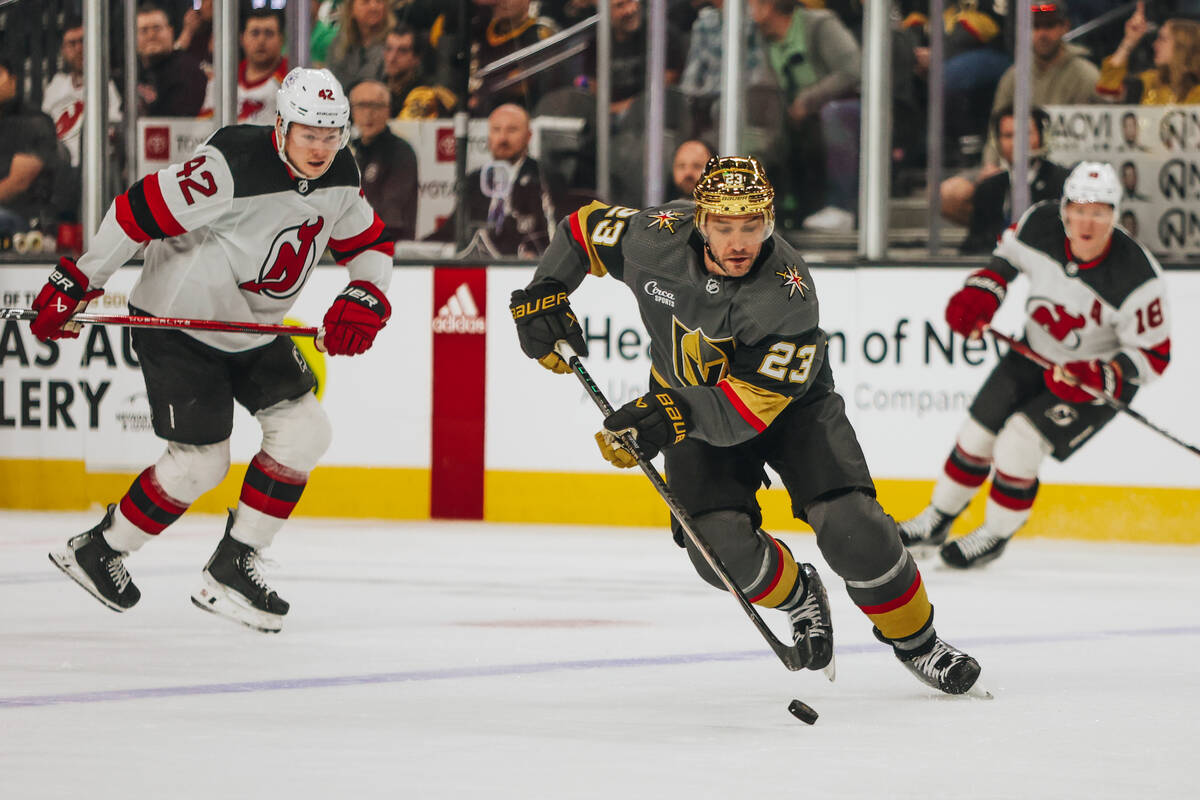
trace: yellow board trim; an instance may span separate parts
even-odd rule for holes
[[[1200,544],[1200,489],[1065,485],[1042,485],[1030,521],[1017,537],[1168,544]],[[522,471],[489,471],[485,477],[484,520],[499,522],[655,527],[666,529],[670,522],[666,507],[642,474],[613,471],[591,473],[561,473]],[[431,473],[428,468],[317,466],[296,511],[296,516],[419,520],[430,518]],[[32,510],[86,510],[119,500],[137,473],[88,472],[80,460],[0,459],[0,508]],[[934,482],[925,480],[878,480],[877,487],[881,504],[892,515],[901,519],[919,512],[927,502]],[[781,488],[759,492],[765,529],[773,533],[812,530],[792,517],[789,498]],[[217,513],[236,504],[246,466],[234,464],[224,482],[192,505],[201,513]],[[953,535],[963,534],[982,522],[985,498],[981,492],[956,523]]]
[[[319,466],[311,474],[308,484],[295,512],[295,516],[348,518],[429,519],[431,478],[429,469],[382,468]],[[119,501],[138,473],[88,472],[83,461],[61,460],[0,460],[0,508],[58,511],[91,509]],[[246,464],[234,464],[221,484],[197,500],[190,508],[202,513],[221,513],[236,506],[246,469]]]

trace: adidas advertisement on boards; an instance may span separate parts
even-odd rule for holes
[[[43,344],[34,338],[27,322],[0,321],[0,459],[74,460],[84,462],[89,471],[137,472],[160,457],[164,444],[153,432],[144,381],[128,333],[119,326],[85,325],[79,337]],[[313,340],[300,340],[298,349],[322,382],[320,397],[334,425],[334,439],[321,464],[426,468],[429,463],[429,437],[431,364],[429,356],[432,336],[429,324],[430,269],[399,271],[388,293],[394,314],[370,351],[357,357],[329,357],[309,351]],[[319,326],[327,307],[348,281],[346,268],[322,265],[314,270],[287,318],[311,326]],[[50,264],[0,267],[0,299],[5,307],[29,307],[49,272]],[[116,315],[128,313],[127,299],[139,273],[135,266],[117,270],[88,311]],[[231,451],[235,462],[246,463],[261,446],[261,429],[244,409],[235,404]]]
[[[992,339],[969,342],[951,333],[943,318],[946,300],[960,288],[969,268],[923,269],[912,268],[828,269],[812,268],[836,383],[874,474],[880,477],[931,478],[938,474],[978,388],[998,361],[1001,350]],[[585,472],[604,470],[591,437],[599,428],[599,414],[576,380],[548,372],[524,360],[511,330],[489,334],[488,452],[490,469],[548,469]],[[570,300],[585,330],[589,348],[588,370],[615,407],[647,391],[650,367],[647,341],[630,288],[611,278],[587,277]],[[1088,445],[1088,457],[1047,464],[1044,480],[1071,483],[1177,486],[1194,482],[1194,456],[1146,434],[1137,424],[1119,419]],[[1200,438],[1187,406],[1186,381],[1200,369],[1200,318],[1176,313],[1172,332],[1173,356],[1170,371],[1134,401],[1143,414],[1185,437]],[[1019,279],[993,321],[998,331],[1019,334],[1024,318],[1028,282]],[[490,274],[491,314],[504,312],[510,291],[527,283],[532,272],[498,269]],[[1189,308],[1200,302],[1200,272],[1168,272],[1172,307]],[[531,438],[528,425],[555,433]],[[1132,463],[1130,451],[1150,456]],[[492,342],[503,338],[507,350]]]

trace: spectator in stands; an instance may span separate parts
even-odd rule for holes
[[[1095,64],[1088,60],[1086,49],[1063,42],[1063,38],[1070,29],[1067,6],[1063,0],[1033,3],[1032,26],[1033,67],[1031,91],[1033,104],[1041,106],[1096,103],[1102,100],[1095,87],[1100,74]],[[992,107],[993,112],[1014,104],[1015,65],[1003,73],[997,88]]]
[[[1100,71],[1086,56],[1086,50],[1062,41],[1070,26],[1066,2],[1057,1],[1032,3],[1032,37],[1033,67],[1031,93],[1031,103],[1037,106],[1099,103],[1103,99],[1095,89]],[[944,216],[961,224],[969,221],[971,198],[977,181],[969,175],[956,175],[945,180],[941,187],[941,202]],[[1014,104],[1015,65],[1000,78],[992,108],[993,114]],[[1000,171],[1000,156],[994,136],[995,126],[991,124],[983,159],[984,169],[976,178],[980,180]]]
[[[645,90],[647,42],[641,0],[611,0],[612,44],[612,62],[610,90],[611,108],[615,124],[620,124],[620,117]],[[669,87],[677,84],[685,62],[686,52],[678,37],[668,36],[666,57],[665,82]],[[589,86],[594,87],[596,71],[596,50],[594,43],[586,52],[583,71]]]
[[[394,27],[397,22],[387,0],[343,0],[340,7],[338,33],[329,48],[326,65],[344,87],[349,87],[362,80],[381,80],[383,76],[383,52],[386,33]]]
[[[389,91],[390,116],[402,119],[433,119],[451,116],[458,101],[452,91],[437,84],[427,76],[422,67],[421,39],[410,25],[401,21],[385,38],[384,51],[384,81]]]
[[[138,8],[136,16],[137,51],[139,58],[137,89],[140,116],[159,116],[196,117],[204,104],[207,78],[198,61],[192,55],[173,49],[174,36],[166,12],[155,6],[145,5]]]
[[[834,209],[824,209],[826,189],[825,149],[821,126],[821,109],[832,100],[856,95],[861,77],[861,54],[852,34],[833,13],[797,5],[793,0],[749,0],[746,9],[766,40],[766,56],[784,95],[789,121],[788,171],[777,184],[777,190],[786,192],[780,214],[783,224],[794,226],[820,209],[824,216],[834,216]]]
[[[684,142],[675,150],[672,166],[672,177],[675,195],[674,199],[692,199],[695,186],[702,174],[706,164],[715,154],[712,148],[702,140],[692,139]]]
[[[350,144],[361,173],[362,188],[367,199],[385,225],[385,233],[390,240],[413,240],[416,225],[418,190],[418,163],[413,147],[388,129],[389,95],[386,85],[376,81],[361,81],[350,90],[349,97],[353,124],[359,135]]]
[[[1016,126],[1012,106],[999,109],[993,116],[991,123],[993,137],[997,141],[1003,165],[1000,170],[980,180],[974,188],[968,233],[960,248],[962,253],[967,254],[991,252],[1005,229],[1013,222],[1011,187],[1011,165],[1013,157]],[[1034,108],[1029,124],[1029,151],[1030,205],[1044,200],[1060,198],[1069,170],[1047,159],[1042,154],[1045,128],[1049,117],[1041,108]]]
[[[540,10],[542,14],[552,19],[562,28],[566,28],[576,24],[596,14],[596,0],[543,0],[540,5]]]
[[[18,87],[13,65],[7,56],[0,55],[0,234],[11,235],[29,230],[34,223],[48,227],[52,213],[50,202],[53,191],[54,172],[57,164],[57,142],[53,123],[48,116],[35,108],[26,108],[18,98]]]
[[[213,26],[213,0],[200,0],[200,9],[190,8],[184,14],[179,35],[175,40],[174,49],[186,52],[198,61],[209,72],[211,71],[213,44],[212,40]]]
[[[995,91],[1000,78],[1012,61],[1004,50],[1001,29],[1008,0],[947,0],[944,13],[945,107],[954,111],[946,115],[946,138],[954,147],[951,154],[951,162],[980,155]],[[911,30],[921,30],[927,43],[930,22],[924,11],[915,11],[906,17],[903,24]]]
[[[84,32],[82,21],[78,19],[68,19],[64,26],[61,44],[62,71],[55,74],[44,91],[42,109],[54,122],[57,139],[64,144],[70,156],[70,166],[78,169],[80,162],[80,140],[84,109],[83,76],[83,48]],[[121,118],[121,102],[114,83],[110,80],[108,86],[108,115],[110,123],[117,124]]]
[[[723,15],[724,0],[712,0],[710,5],[700,10],[692,27],[687,55],[679,86],[681,91],[689,98],[694,118],[694,130],[709,130],[716,126],[712,107],[720,96],[723,54]],[[746,31],[743,48],[743,81],[745,85],[760,84],[769,80],[762,38],[752,20],[748,16],[745,20]]]
[[[1101,96],[1112,102],[1151,105],[1186,103],[1200,103],[1200,23],[1191,20],[1170,19],[1160,27],[1153,45],[1153,67],[1133,77],[1127,76],[1129,58],[1135,47],[1151,29],[1145,15],[1144,2],[1137,2],[1134,13],[1125,24],[1125,35],[1117,49],[1103,61],[1097,89]]]
[[[557,25],[548,17],[538,17],[532,14],[530,0],[489,0],[491,15],[482,36],[473,42],[471,72],[473,76],[481,69],[506,56],[549,37],[558,31]],[[531,110],[547,92],[560,85],[566,85],[569,81],[562,77],[559,69],[552,67],[504,88],[494,91],[483,90],[473,79],[469,104],[474,115],[482,116],[503,103],[514,103]]]
[[[281,15],[269,8],[264,7],[249,10],[242,18],[242,31],[239,39],[244,58],[239,64],[237,91],[237,122],[242,124],[273,125],[276,117],[276,94],[289,70],[287,59],[283,57],[284,34]],[[213,83],[210,79],[202,117],[214,114],[212,94]]]
[[[315,68],[325,67],[329,56],[329,51],[332,44],[337,37],[341,12],[341,0],[310,0],[311,6],[312,31],[310,37],[310,58]]]
[[[1136,238],[1138,234],[1138,230],[1139,226],[1137,216],[1133,211],[1127,209],[1122,211],[1120,218],[1120,224],[1130,236]]]
[[[487,248],[499,255],[538,256],[547,248],[558,219],[559,191],[535,159],[527,154],[531,134],[529,114],[521,107],[513,103],[496,108],[488,118],[488,148],[493,160],[482,169],[468,174],[466,181],[467,222]],[[452,214],[428,239],[439,241],[454,241],[456,214]]]

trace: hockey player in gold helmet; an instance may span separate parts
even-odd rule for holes
[[[786,613],[797,644],[808,642],[807,668],[834,676],[833,630],[826,590],[814,564],[798,562],[786,546],[766,531],[756,494],[769,464],[781,478],[795,515],[812,525],[821,554],[884,642],[920,681],[953,695],[973,690],[981,669],[976,659],[942,641],[933,626],[933,609],[915,562],[902,546],[897,525],[877,504],[872,477],[835,385],[812,277],[797,250],[774,231],[774,191],[759,161],[746,155],[710,159],[694,190],[694,204],[681,200],[644,211],[594,202],[569,215],[559,227],[528,286],[513,293],[511,306],[522,351],[556,373],[571,371],[554,348],[561,339],[586,356],[585,322],[570,308],[569,297],[587,275],[616,277],[633,291],[649,340],[650,390],[608,416],[597,438],[603,457],[620,468],[638,463],[619,436],[633,434],[645,455],[663,454],[668,484],[749,602]],[[686,547],[700,578],[721,589],[723,585],[693,542],[677,530],[676,541]],[[543,421],[529,419],[530,435],[557,436]]]

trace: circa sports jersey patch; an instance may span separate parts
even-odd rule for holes
[[[675,293],[661,287],[656,280],[651,279],[644,284],[643,289],[645,293],[657,302],[672,308],[676,306],[676,297]]]
[[[789,300],[798,292],[802,300],[806,298],[807,293],[810,289],[795,266],[791,265],[786,265],[783,271],[778,271],[774,273],[782,279],[781,287],[788,289],[788,298]]]
[[[313,242],[324,227],[324,217],[318,216],[315,221],[307,221],[303,224],[287,228],[276,236],[265,260],[260,268],[257,280],[242,282],[239,286],[242,290],[261,294],[274,298],[286,298],[296,293],[303,286],[319,255],[319,251]]]
[[[646,228],[656,228],[658,230],[665,228],[672,234],[676,233],[674,224],[682,219],[682,213],[672,210],[663,210],[650,216],[650,221]]]
[[[712,386],[728,375],[735,347],[734,338],[712,339],[706,336],[701,328],[691,329],[672,316],[673,367],[676,377],[685,385],[698,385]]]

